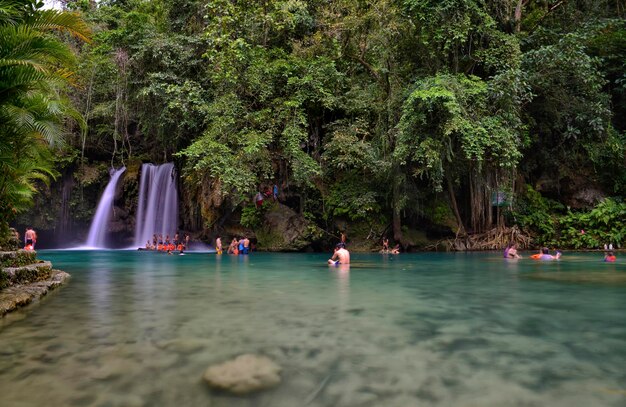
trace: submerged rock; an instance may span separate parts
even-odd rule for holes
[[[245,394],[273,387],[279,384],[281,380],[279,374],[282,368],[267,357],[250,354],[245,354],[239,356],[233,360],[225,362],[221,364],[210,366],[204,373],[203,378],[211,387],[237,394]]]

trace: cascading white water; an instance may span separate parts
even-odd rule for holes
[[[113,171],[113,173],[110,180],[101,197],[93,220],[91,224],[86,245],[90,247],[105,248],[106,242],[107,225],[112,212],[115,193],[119,179],[126,169],[125,166]]]
[[[137,211],[135,235],[135,246],[144,247],[147,241],[151,241],[154,234],[162,234],[164,238],[168,235],[173,238],[178,226],[178,198],[176,186],[176,172],[173,163],[168,163],[160,165],[143,164],[141,170],[141,176],[139,190],[139,199]]]

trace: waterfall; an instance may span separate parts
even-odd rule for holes
[[[70,203],[73,184],[73,178],[70,172],[63,175],[61,190],[61,202],[59,214],[59,218],[57,222],[58,229],[56,238],[63,238],[67,236],[71,229],[71,207]]]
[[[92,247],[104,248],[106,243],[107,225],[112,212],[115,193],[119,179],[126,169],[124,166],[112,172],[111,178],[100,199],[95,216],[91,224],[86,245]]]
[[[135,239],[135,246],[143,248],[148,240],[152,241],[153,234],[162,234],[164,238],[168,233],[172,239],[178,227],[178,198],[176,186],[176,172],[173,163],[167,163],[162,165],[142,164],[139,191],[139,199],[136,218]]]

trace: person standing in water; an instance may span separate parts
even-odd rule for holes
[[[241,237],[238,241],[238,247],[237,245],[238,253],[239,254],[244,254],[244,243],[245,237]]]
[[[350,252],[346,249],[344,244],[340,243],[336,245],[334,253],[332,257],[328,261],[328,263],[333,265],[342,264],[350,264]]]
[[[217,254],[222,254],[223,250],[221,238],[219,235],[216,237],[216,241],[215,246]]]
[[[238,242],[236,237],[233,237],[233,238],[229,246],[227,254],[238,254]]]
[[[248,236],[244,236],[243,241],[243,254],[249,254],[250,248],[250,240],[246,237]]]
[[[521,257],[517,252],[517,244],[512,242],[507,246],[507,247],[504,252],[504,256],[505,258],[514,259],[520,259]]]
[[[189,246],[190,238],[189,234],[185,234],[185,242],[184,247],[185,245],[185,250],[189,250]]]

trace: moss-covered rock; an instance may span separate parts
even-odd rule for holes
[[[14,228],[10,228],[3,231],[0,227],[0,250],[7,250],[9,251],[18,250],[21,244],[21,243],[18,237],[19,236]]]
[[[9,279],[7,274],[5,273],[0,269],[0,291],[9,286]]]
[[[50,277],[50,274],[52,270],[52,266],[50,262],[46,261],[40,261],[38,263],[15,267],[5,267],[0,272],[6,274],[8,278],[9,284],[13,285],[18,284],[26,284],[44,280]]]
[[[257,245],[258,250],[277,251],[300,251],[305,249],[320,240],[323,236],[323,231],[318,227],[288,207],[279,203],[275,203],[265,212],[262,226],[256,231]]]
[[[25,266],[31,264],[36,263],[36,251],[15,250],[17,251],[0,252],[0,268],[9,267],[16,267]]]
[[[58,270],[49,270],[47,279],[29,284],[21,284],[9,287],[0,292],[0,317],[8,313],[39,299],[45,295],[51,290],[61,285],[69,279],[69,274]]]
[[[36,260],[36,252],[32,251],[17,250],[9,252],[0,252],[0,317],[43,296],[50,290],[63,283],[69,278],[69,274],[58,270],[53,270],[51,262]]]

